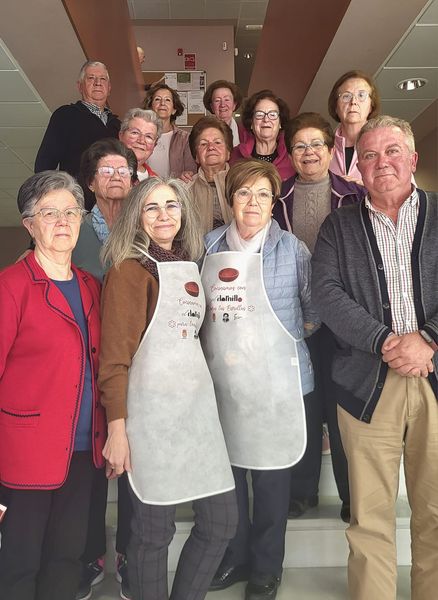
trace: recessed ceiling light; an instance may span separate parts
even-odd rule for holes
[[[244,26],[247,31],[256,31],[264,29],[262,24],[252,24],[254,25],[249,24]]]
[[[245,52],[243,55],[244,58],[248,60],[252,59],[253,57],[253,53],[251,52]]]
[[[406,79],[401,81],[396,84],[399,89],[403,91],[411,91],[420,88],[424,86],[428,83],[428,80],[423,78],[415,78],[411,79]]]

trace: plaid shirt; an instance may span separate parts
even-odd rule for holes
[[[419,196],[415,188],[399,209],[397,223],[394,223],[390,217],[374,208],[368,195],[365,200],[365,204],[369,211],[370,218],[383,263],[391,307],[392,319],[392,328],[395,334],[400,335],[417,331],[418,327],[414,304],[411,262],[411,252],[417,221],[419,205]]]
[[[97,106],[86,101],[82,100],[82,104],[88,108],[92,113],[99,117],[102,122],[107,126],[108,116],[110,112],[108,108],[106,107],[102,110]]]

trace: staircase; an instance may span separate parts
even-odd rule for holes
[[[289,519],[286,534],[286,549],[284,563],[284,568],[306,567],[343,567],[347,564],[348,546],[345,536],[346,525],[339,517],[341,503],[338,497],[331,464],[331,456],[322,456],[322,463],[319,493],[319,506],[308,510],[303,516],[297,519]],[[407,499],[403,468],[401,467],[399,497],[397,504],[397,543],[398,565],[410,565],[410,531],[409,527],[410,511]],[[179,506],[177,513],[176,533],[169,550],[169,571],[175,571],[180,552],[193,524],[191,508],[188,504]],[[115,504],[117,489],[114,482],[110,482],[109,501],[107,516],[108,553],[114,553],[116,522]],[[105,562],[109,571],[114,562],[111,558]]]

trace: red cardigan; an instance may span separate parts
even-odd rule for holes
[[[74,446],[75,431],[78,419],[85,371],[85,349],[79,327],[65,298],[37,263],[33,251],[25,259],[0,271],[0,482],[7,487],[31,489],[52,489],[61,487],[66,479]],[[78,280],[89,336],[89,346],[93,379],[93,419],[92,436],[93,458],[96,467],[104,466],[102,451],[106,434],[104,411],[99,401],[96,382],[100,337],[99,303],[100,285],[91,275],[72,266]]]

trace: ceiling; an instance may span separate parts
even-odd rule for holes
[[[327,116],[327,98],[333,82],[341,73],[353,68],[362,68],[374,75],[382,97],[382,111],[421,124],[416,135],[426,136],[437,127],[438,107],[438,0],[411,0],[405,3],[394,0],[366,0],[352,0],[301,105],[301,110],[316,110]],[[69,57],[58,80],[49,69],[44,71],[45,60],[39,60],[40,71],[37,78],[31,76],[36,87],[31,83],[30,70],[23,66],[30,64],[29,49],[23,41],[27,36],[13,37],[4,24],[12,22],[10,13],[6,19],[0,7],[0,124],[0,226],[12,226],[20,223],[16,207],[17,190],[23,181],[32,174],[35,156],[51,113],[49,109],[63,102],[49,97],[53,82],[61,86],[67,98],[74,99],[74,83],[76,75],[68,63]],[[259,31],[247,31],[246,26],[262,24],[283,0],[168,0],[127,0],[132,20],[150,19],[164,21],[192,20],[207,22],[228,20],[235,26],[235,45],[239,52],[235,62],[236,82],[244,89],[250,87],[251,72],[257,65],[257,47],[261,53],[270,41]],[[396,86],[397,81],[416,76],[425,77],[429,82],[424,88],[410,92],[401,92]],[[287,69],[287,57],[281,56],[279,76],[292,78]],[[72,54],[76,66],[81,63],[83,53],[77,43]],[[298,49],[298,53],[311,51],[313,30],[310,22],[307,47]],[[66,37],[64,31],[57,47],[52,49],[52,53],[60,52]],[[290,52],[297,52],[293,44],[293,28],[291,24]],[[17,19],[18,27],[23,27],[23,20]],[[246,52],[252,55],[250,59],[242,58]],[[37,0],[47,4],[51,0]],[[376,13],[381,17],[375,21]]]

